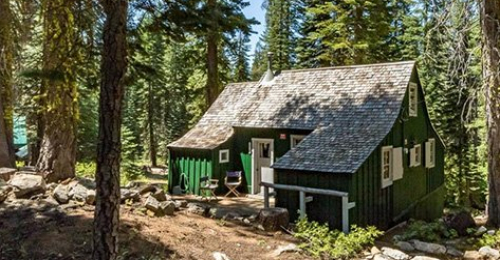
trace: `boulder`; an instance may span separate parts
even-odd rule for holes
[[[94,205],[95,203],[96,198],[96,194],[95,190],[87,190],[87,195],[85,199],[85,202],[90,205]]]
[[[45,182],[42,176],[37,175],[25,174],[17,174],[12,177],[9,183],[14,189],[14,193],[17,198],[26,198],[38,194],[45,192]]]
[[[65,204],[69,202],[70,200],[69,192],[70,190],[70,185],[58,184],[54,190],[52,194],[55,200],[60,204]]]
[[[0,179],[0,203],[1,203],[6,200],[9,194],[12,190],[12,187],[8,185],[7,184],[3,179]]]
[[[374,255],[381,254],[381,253],[380,249],[375,246],[373,246],[370,251],[371,254]]]
[[[439,260],[441,259],[425,256],[415,256],[415,257],[411,259],[413,260]]]
[[[393,259],[385,255],[381,254],[376,254],[375,256],[374,254],[373,260],[393,260]]]
[[[449,246],[448,248],[447,246],[447,251],[446,253],[451,256],[458,257],[463,257],[464,253],[463,252],[459,250],[454,247]]]
[[[416,250],[423,252],[424,252],[437,255],[446,253],[446,247],[442,245],[433,243],[424,242],[417,240],[412,240],[410,242]]]
[[[131,201],[135,202],[140,200],[140,195],[138,191],[130,189],[123,188],[120,190],[121,198],[121,202],[123,203],[128,200],[133,200]]]
[[[24,172],[29,172],[33,173],[37,172],[37,170],[35,166],[24,166],[20,168],[19,171]]]
[[[175,209],[175,203],[172,201],[162,201],[164,202],[160,202],[160,204],[159,208],[161,212],[160,213],[161,215],[165,215],[170,216],[174,215]]]
[[[85,186],[77,182],[70,185],[70,189],[68,194],[71,199],[82,202],[85,202],[87,197],[88,191],[89,189]]]
[[[406,260],[410,259],[410,256],[403,252],[399,250],[386,247],[383,247],[382,250],[382,254],[386,256],[390,257],[390,259],[401,260]]]
[[[483,259],[483,257],[479,252],[475,251],[466,251],[463,256],[463,259],[466,260],[474,260]]]
[[[277,246],[279,247],[275,250],[273,252],[271,255],[273,257],[277,257],[286,252],[299,252],[302,250],[295,244],[291,243],[285,246]]]
[[[209,207],[203,204],[197,203],[188,203],[187,206],[187,213],[195,214],[199,215],[204,216],[208,215]]]
[[[451,213],[444,216],[444,222],[445,224],[448,228],[456,230],[457,232],[460,236],[464,236],[468,235],[467,229],[473,228],[477,227],[473,218],[469,212],[465,211],[458,211],[460,212]]]
[[[145,202],[144,207],[145,205],[145,208],[155,213],[155,214],[159,213],[160,209],[160,202],[155,198],[151,196],[149,196]]]
[[[414,251],[415,249],[410,243],[403,241],[397,241],[395,245],[401,250],[408,252]]]
[[[5,181],[9,181],[11,177],[16,171],[16,169],[10,168],[0,168],[0,179],[3,179]]]
[[[164,189],[157,188],[155,191],[150,194],[150,196],[152,196],[157,199],[157,200],[161,202],[164,201],[170,200],[170,199],[165,193],[163,190]]]
[[[484,246],[480,248],[479,251],[478,251],[481,256],[487,257],[493,259],[498,259],[500,258],[500,254],[499,250],[494,249],[488,246]]]
[[[259,224],[263,227],[265,231],[278,231],[282,228],[287,228],[289,224],[289,214],[287,209],[283,208],[275,207],[277,208],[265,208],[260,211],[258,217]]]

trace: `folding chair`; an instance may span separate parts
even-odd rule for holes
[[[228,171],[230,172],[226,172],[225,182],[224,183],[225,185],[229,190],[225,196],[226,198],[229,194],[233,193],[237,197],[239,197],[240,193],[236,190],[242,183],[242,171]]]
[[[217,198],[215,194],[215,189],[217,189],[219,180],[217,179],[211,179],[207,176],[205,176],[200,178],[200,191],[202,198],[201,197],[202,201],[205,197],[209,202],[211,197],[215,198],[216,201],[217,199]]]

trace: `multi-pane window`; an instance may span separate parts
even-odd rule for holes
[[[228,163],[229,161],[229,150],[227,149],[223,150],[220,150],[219,153],[219,162],[222,163]]]
[[[392,146],[384,146],[386,147],[382,147],[381,160],[382,188],[384,188],[392,184],[393,164],[393,151]]]
[[[420,144],[416,144],[410,151],[410,167],[416,167],[421,165],[422,163],[422,149]]]
[[[414,117],[416,117],[418,114],[418,85],[415,83],[410,83],[409,86],[409,116]]]

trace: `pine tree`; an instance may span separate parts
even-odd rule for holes
[[[250,40],[249,35],[239,31],[235,40],[231,43],[230,50],[231,61],[233,69],[232,73],[232,81],[237,82],[247,82],[250,78],[249,59],[248,55],[249,51],[249,45]]]

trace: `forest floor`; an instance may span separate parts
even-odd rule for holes
[[[280,232],[276,233],[267,233],[250,226],[246,226],[228,221],[216,220],[182,212],[178,212],[175,216],[157,217],[151,217],[140,214],[131,207],[122,206],[121,210],[120,241],[120,259],[214,259],[213,252],[225,253],[231,260],[244,259],[283,259],[287,260],[302,259],[308,259],[304,255],[297,253],[284,253],[277,257],[272,255],[277,247],[300,242],[288,235]],[[91,253],[92,229],[94,206],[60,207],[49,200],[41,199],[36,201],[28,200],[17,200],[10,202],[6,202],[0,206],[0,260],[23,260],[32,259],[43,260],[90,259]]]

